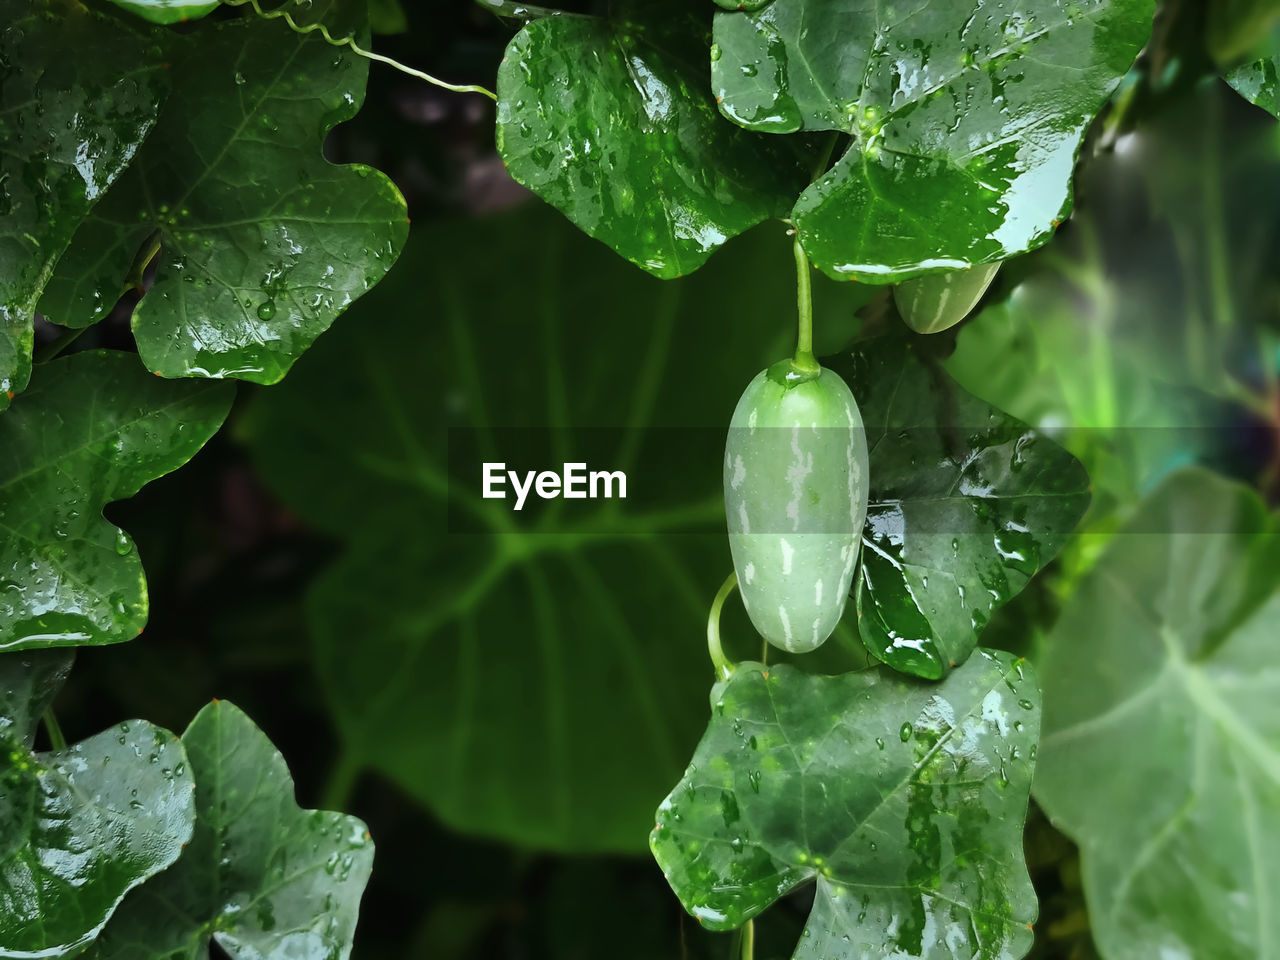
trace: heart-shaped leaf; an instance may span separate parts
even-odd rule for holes
[[[118,960],[208,956],[211,939],[233,960],[287,956],[344,960],[349,954],[360,901],[371,868],[374,848],[364,824],[352,816],[297,807],[293,782],[282,756],[251,720],[231,703],[214,701],[197,715],[182,737],[195,781],[196,829],[179,862],[159,880],[141,887],[123,903],[97,942],[91,957]]]
[[[511,176],[560,210],[581,229],[656,276],[677,277],[697,269],[726,240],[770,216],[783,214],[805,182],[803,171],[789,145],[747,133],[722,119],[705,89],[703,27],[685,13],[669,11],[642,24],[581,17],[547,18],[528,23],[509,44],[498,75],[498,145]]]
[[[712,717],[685,776],[659,808],[651,843],[654,855],[686,909],[713,930],[735,928],[802,883],[816,879],[817,893],[795,960],[851,960],[874,957],[986,960],[1016,960],[1030,947],[1037,905],[1023,857],[1022,840],[1039,724],[1039,692],[1029,666],[1005,653],[981,650],[939,685],[920,683],[881,669],[829,677],[803,674],[793,667],[744,663],[711,691]]]
[[[865,0],[776,0],[755,12],[720,12],[715,17],[711,83],[725,115],[749,129],[783,132],[810,129],[843,131],[853,138],[839,162],[801,194],[791,214],[812,261],[829,275],[893,283],[922,273],[1001,260],[1042,244],[1070,208],[1070,179],[1083,131],[1130,67],[1151,30],[1153,0],[1031,0],[1015,6],[962,4],[941,0],[901,5]]]
[[[134,638],[146,623],[148,605],[142,565],[127,534],[103,518],[101,511],[106,503],[132,496],[145,484],[174,470],[190,459],[219,428],[229,409],[234,389],[228,384],[175,383],[149,376],[132,354],[100,351],[72,354],[41,367],[35,384],[0,420],[0,558],[0,650],[119,642]]]
[[[754,374],[794,346],[792,247],[781,229],[756,231],[687,280],[660,282],[632,268],[540,203],[503,218],[416,228],[402,264],[281,386],[259,397],[243,425],[263,477],[308,521],[348,543],[348,551],[314,588],[308,603],[318,669],[332,712],[352,755],[426,803],[449,825],[548,849],[634,851],[643,846],[656,797],[677,777],[704,719],[700,705],[712,673],[703,639],[708,603],[731,563],[724,527],[721,462],[726,426],[738,395]],[[558,469],[568,460],[628,474],[628,499],[527,501],[481,498],[482,463],[504,463],[509,470]],[[837,344],[867,288],[817,279],[814,288],[820,335]],[[433,289],[441,313],[424,324],[420,294]],[[400,347],[388,351],[366,335],[370,322]],[[492,263],[503,262],[503,283],[492,283]]]
[[[193,786],[183,747],[170,732],[141,721],[131,721],[62,750],[45,753],[31,752],[36,721],[56,692],[70,667],[70,653],[47,651],[0,654],[0,957],[58,957],[78,952],[96,936],[127,892],[175,861],[191,835],[194,815]]]
[[[1089,479],[1078,460],[1031,428],[962,390],[935,364],[925,364],[908,341],[887,338],[858,345],[853,354],[824,360],[851,385],[867,429],[871,492],[856,591],[859,631],[869,651],[898,670],[935,680],[969,656],[992,612],[1019,592],[1037,571],[1057,554],[1089,504]]]
[[[89,10],[75,0],[0,0],[0,72],[3,76],[5,107],[0,112],[0,411],[27,385],[31,370],[33,316],[37,299],[81,220],[126,165],[155,121],[158,105],[167,87],[158,49],[115,20]],[[83,50],[110,49],[113,56],[83,56]]]
[[[1158,489],[1119,532],[1063,611],[1049,639],[1044,666],[1046,713],[1035,795],[1053,821],[1079,844],[1093,936],[1108,960],[1148,960],[1153,957],[1267,957],[1280,941],[1275,891],[1280,889],[1280,601],[1280,524],[1252,490],[1201,470],[1176,473]]]
[[[135,309],[131,325],[147,367],[165,376],[236,377],[264,383],[276,382],[347,305],[381,278],[397,257],[408,230],[403,198],[387,177],[365,166],[332,166],[320,153],[326,131],[356,113],[363,97],[369,62],[349,50],[333,48],[319,34],[299,35],[282,21],[253,18],[210,26],[174,42],[171,54],[174,89],[145,148],[78,231],[39,305],[51,320],[76,328],[99,320],[129,285],[141,286],[140,268],[159,247],[155,283]]]

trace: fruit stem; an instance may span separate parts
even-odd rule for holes
[[[734,665],[726,657],[722,648],[719,629],[720,614],[725,601],[737,584],[736,571],[729,574],[715,596],[710,610],[707,627],[708,649],[718,680],[728,680],[734,669]]]
[[[793,360],[794,367],[801,372],[815,374],[820,371],[820,367],[813,353],[812,346],[812,304],[810,266],[808,258],[798,238],[793,243],[797,274],[798,335],[796,349]]]
[[[742,929],[741,960],[753,960],[754,956],[754,920],[748,920]]]

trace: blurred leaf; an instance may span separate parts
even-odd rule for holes
[[[234,960],[287,956],[318,960],[344,960],[349,955],[360,899],[369,876],[374,849],[364,824],[353,816],[296,807],[293,781],[282,756],[252,721],[231,703],[215,701],[199,712],[183,736],[196,784],[196,829],[179,862],[158,881],[143,886],[123,903],[95,945],[91,957],[136,960],[208,957],[211,938]]]
[[[46,753],[31,753],[37,719],[48,705],[70,668],[70,653],[48,651],[0,653],[0,957],[58,957],[77,953],[96,935],[128,891],[173,863],[191,835],[194,813],[192,781],[184,769],[187,755],[173,734],[145,722],[131,721],[65,749]]]
[[[811,260],[829,275],[893,283],[923,273],[1001,260],[1042,244],[1070,209],[1070,178],[1083,132],[1130,67],[1150,32],[1154,5],[1150,0],[1033,0],[1016,8],[926,1],[907,10],[861,0],[776,0],[756,12],[721,12],[715,18],[711,84],[725,114],[746,128],[780,133],[802,130],[836,130],[853,138],[839,163],[800,195],[792,215]]]
[[[0,540],[0,650],[119,642],[132,639],[146,623],[148,606],[142,565],[127,534],[102,517],[104,504],[133,496],[143,485],[174,470],[191,458],[222,424],[234,393],[230,385],[173,383],[148,375],[132,354],[98,351],[73,354],[40,367],[36,383],[0,420]]]
[[[1280,17],[1280,4],[1275,0],[1217,0],[1207,8],[1207,44],[1212,57],[1221,64],[1230,66],[1248,55],[1251,49],[1265,43],[1267,33]]]
[[[316,36],[299,36],[283,23],[250,19],[205,26],[174,43],[172,72],[175,90],[144,150],[76,234],[39,306],[54,321],[78,328],[99,320],[129,285],[141,287],[141,269],[158,243],[156,281],[132,314],[133,329],[145,365],[164,376],[238,377],[268,384],[282,378],[294,361],[353,299],[378,281],[395,260],[408,232],[403,199],[388,178],[366,166],[332,166],[320,153],[325,132],[357,112],[363,95],[369,62]]]
[[[574,17],[534,20],[510,42],[498,74],[497,144],[511,175],[561,211],[580,228],[652,274],[668,279],[697,270],[723,242],[770,216],[782,215],[807,181],[790,144],[749,134],[720,118],[705,85],[705,44],[701,24],[685,15],[668,14],[643,24]]]
[[[1275,186],[1280,170],[1273,120],[1245,106],[1219,84],[1168,105],[1081,172],[1081,207],[1054,245],[1015,266],[1021,277],[1005,301],[994,303],[962,327],[946,368],[965,388],[1045,431],[1085,462],[1096,492],[1088,523],[1095,531],[1133,507],[1168,471],[1197,460],[1220,462],[1249,475],[1261,445],[1242,436],[1240,407],[1271,417],[1265,384],[1276,377],[1274,353],[1261,348],[1255,335],[1273,320],[1278,287],[1271,254],[1280,235]],[[1188,124],[1196,124],[1207,135],[1188,139]]]
[[[818,882],[814,909],[794,955],[797,960],[847,960],[875,956],[1017,960],[1030,946],[1037,905],[1021,850],[1039,721],[1039,695],[1031,669],[1007,654],[982,650],[938,685],[903,679],[883,669],[831,677],[805,675],[786,665],[739,664],[730,679],[712,688],[712,718],[685,776],[659,808],[650,846],[685,908],[710,929],[736,928],[807,879]]]
[[[1280,564],[1280,526],[1255,493],[1203,470],[1176,473],[1151,496],[1117,536],[1064,610],[1049,640],[1045,665],[1045,725],[1035,795],[1052,820],[1080,845],[1094,937],[1107,960],[1147,960],[1158,955],[1210,958],[1263,957],[1280,938],[1280,919],[1272,892],[1280,887],[1280,593],[1274,575]]]
[[[540,204],[501,218],[416,227],[404,264],[280,387],[258,397],[245,425],[261,474],[307,521],[350,542],[348,552],[315,587],[310,602],[317,668],[350,755],[383,772],[454,827],[557,850],[641,850],[656,797],[677,777],[702,721],[700,704],[712,675],[703,634],[710,597],[731,566],[723,517],[721,462],[726,426],[744,383],[794,345],[793,251],[781,228],[735,240],[722,257],[688,280],[661,282],[634,270]],[[516,514],[512,501],[480,499],[482,461],[524,470],[575,461],[629,474],[628,500],[536,500]],[[814,306],[822,328],[847,330],[867,288],[817,280]]]
[[[110,0],[113,3],[148,22],[165,25],[201,19],[218,8],[221,0]]]
[[[857,345],[852,355],[823,360],[850,383],[868,431],[871,487],[860,569],[855,586],[859,631],[869,652],[898,670],[935,680],[968,657],[994,610],[1020,592],[1031,577],[1057,554],[1089,504],[1089,479],[1078,460],[1021,422],[959,389],[941,370],[922,361],[907,341],[886,338]]]
[[[158,49],[116,21],[89,10],[75,0],[0,0],[0,81],[3,85],[5,109],[0,112],[0,411],[27,385],[30,372],[35,304],[55,265],[83,217],[128,163],[155,120],[158,105],[167,87]],[[80,55],[90,49],[111,49],[112,57]]]

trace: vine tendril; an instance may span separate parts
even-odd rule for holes
[[[288,4],[272,10],[263,10],[260,0],[222,0],[229,6],[250,6],[259,17],[269,20],[282,18],[294,32],[303,35],[318,31],[326,42],[337,47],[348,47],[359,56],[388,65],[401,72],[446,90],[459,93],[479,93],[497,102],[497,95],[483,86],[473,84],[452,84],[387,57],[362,48],[355,41],[354,36],[335,38],[321,21],[300,25],[293,17]]]

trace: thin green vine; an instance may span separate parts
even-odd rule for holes
[[[727,680],[735,669],[733,663],[727,659],[723,651],[720,638],[719,627],[720,614],[725,601],[737,584],[736,570],[728,576],[716,594],[710,610],[707,627],[707,636],[709,653],[719,680]]]
[[[259,17],[267,20],[282,18],[294,32],[303,35],[318,31],[326,42],[337,47],[347,47],[359,56],[388,65],[408,75],[425,81],[435,86],[457,93],[479,93],[497,102],[497,95],[483,86],[475,84],[455,85],[380,54],[362,48],[355,41],[354,36],[335,39],[324,24],[320,22],[301,25],[293,18],[287,4],[274,10],[264,10],[259,0],[223,0],[229,6],[250,6]]]

